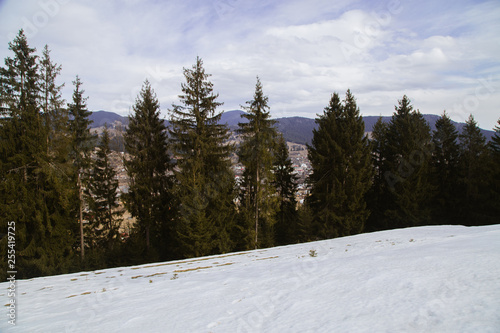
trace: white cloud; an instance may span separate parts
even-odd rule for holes
[[[406,93],[423,113],[438,113],[458,105],[466,105],[483,127],[490,128],[497,122],[500,93],[500,36],[500,7],[496,1],[477,2],[462,0],[446,5],[426,0],[401,2],[392,0],[382,3],[364,1],[277,1],[219,0],[213,3],[196,0],[159,2],[153,1],[122,1],[32,0],[23,1],[7,0],[0,9],[0,59],[11,55],[7,49],[8,37],[24,25],[32,24],[35,28],[29,42],[40,50],[46,42],[52,50],[52,58],[63,66],[62,80],[66,82],[65,97],[70,98],[72,90],[71,82],[78,73],[82,78],[91,109],[104,109],[127,114],[145,78],[150,80],[159,97],[165,116],[171,104],[176,102],[183,79],[182,67],[191,67],[197,56],[203,57],[206,68],[226,110],[238,108],[253,96],[256,75],[260,76],[275,116],[314,116],[322,111],[334,90],[343,95],[348,88],[353,92],[363,114],[391,114],[398,99]],[[480,80],[491,77],[488,97],[476,98],[475,94]],[[35,22],[33,18],[42,18],[44,12],[48,22]],[[52,11],[43,8],[52,3]]]

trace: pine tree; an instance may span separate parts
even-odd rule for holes
[[[457,213],[459,210],[457,199],[457,193],[459,193],[459,155],[458,132],[445,111],[442,116],[435,122],[436,130],[434,131],[432,140],[434,149],[432,157],[432,181],[436,188],[435,197],[433,201],[434,210],[434,223],[439,224],[457,224]]]
[[[291,161],[289,157],[288,146],[283,136],[280,136],[275,154],[274,171],[274,180],[273,184],[277,191],[279,200],[279,210],[276,215],[276,224],[275,231],[277,244],[283,245],[288,244],[300,242],[300,237],[298,227],[298,220],[297,203],[295,195],[297,191],[297,178],[294,172]]]
[[[479,225],[487,223],[487,217],[485,205],[487,201],[487,189],[488,171],[486,138],[485,138],[472,115],[470,115],[459,136],[460,142],[460,180],[464,190],[461,191],[459,207],[461,208],[460,215],[462,218],[461,224],[470,225]]]
[[[72,259],[72,235],[74,231],[69,218],[69,212],[65,194],[65,188],[49,157],[47,146],[48,129],[44,122],[41,105],[40,80],[35,49],[29,47],[24,32],[21,30],[13,42],[9,43],[9,49],[14,53],[14,57],[5,59],[6,67],[0,69],[1,84],[0,88],[1,104],[8,109],[0,121],[0,212],[3,230],[7,230],[6,225],[7,221],[14,221],[16,225],[16,261],[17,277],[22,278],[68,272]],[[6,238],[4,238],[2,246],[6,246]],[[2,251],[3,256],[8,251]],[[6,264],[7,260],[1,262]]]
[[[270,119],[270,113],[268,103],[268,97],[263,94],[262,85],[258,77],[253,100],[246,102],[247,107],[243,107],[246,113],[241,115],[249,122],[239,123],[237,132],[242,136],[242,141],[238,152],[239,158],[245,169],[243,176],[243,191],[240,198],[242,214],[246,217],[245,225],[249,227],[253,224],[253,230],[249,228],[249,234],[253,234],[254,240],[250,247],[266,247],[274,245],[273,229],[278,205],[274,195],[277,191],[273,185],[274,179],[273,169],[275,146],[277,135],[275,127],[275,121]]]
[[[337,94],[333,94],[329,104],[325,109],[323,114],[317,119],[318,129],[313,132],[312,146],[309,147],[309,157],[313,170],[310,180],[312,184],[311,194],[309,201],[315,215],[315,219],[318,229],[318,236],[322,238],[329,238],[350,235],[362,232],[366,221],[369,215],[365,200],[365,196],[371,185],[372,177],[371,154],[370,145],[368,139],[364,134],[364,123],[353,96],[348,89],[343,106]]]
[[[387,133],[386,168],[383,173],[388,191],[391,195],[387,199],[395,205],[388,209],[385,214],[389,228],[416,226],[430,223],[430,199],[434,190],[430,181],[430,158],[432,153],[430,127],[418,110],[414,111],[409,98],[405,95],[398,105],[389,125]]]
[[[170,162],[167,132],[164,122],[160,117],[160,107],[157,97],[148,80],[146,79],[133,107],[134,114],[129,116],[129,125],[124,137],[126,150],[130,155],[130,159],[123,161],[130,180],[129,192],[125,195],[125,203],[128,210],[137,220],[140,235],[144,239],[146,253],[151,261],[155,253],[164,256],[168,256],[167,250],[171,244],[163,244],[170,241],[168,233],[171,226],[171,215],[172,201],[171,196],[172,180],[169,174],[173,167]]]
[[[175,155],[178,159],[178,169],[174,172],[177,183],[175,192],[180,204],[177,228],[178,238],[181,245],[182,256],[193,257],[229,251],[233,248],[233,242],[230,237],[233,227],[235,215],[234,198],[234,177],[230,168],[230,153],[233,147],[226,143],[229,136],[227,125],[218,124],[222,114],[215,110],[223,103],[217,102],[218,94],[213,93],[213,84],[207,79],[211,76],[205,73],[202,60],[197,57],[196,64],[190,69],[183,69],[186,83],[182,83],[181,87],[183,94],[179,96],[182,105],[173,105],[170,133]]]
[[[118,233],[121,221],[122,211],[118,209],[119,205],[117,194],[118,184],[117,175],[111,164],[110,157],[111,151],[109,146],[110,142],[109,132],[106,124],[99,143],[95,159],[91,162],[91,168],[90,177],[86,191],[87,199],[89,206],[89,227],[90,231],[88,237],[91,247],[99,251],[103,252],[107,250],[112,250],[118,238]]]

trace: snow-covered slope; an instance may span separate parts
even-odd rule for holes
[[[404,229],[367,234],[318,242],[187,260],[17,281],[17,326],[8,325],[8,307],[3,307],[0,325],[0,332],[263,332],[500,332],[500,225],[483,227],[437,226]],[[1,283],[0,296],[7,300],[7,283]]]

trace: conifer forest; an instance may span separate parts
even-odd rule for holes
[[[16,263],[18,279],[203,256],[333,238],[374,231],[428,225],[483,225],[500,223],[500,118],[492,140],[485,139],[472,114],[459,132],[445,110],[433,130],[406,94],[396,101],[390,122],[377,121],[371,133],[366,134],[362,114],[353,92],[347,86],[345,93],[332,92],[323,110],[318,110],[313,138],[307,149],[312,171],[307,180],[308,195],[302,203],[296,200],[297,184],[286,141],[276,127],[263,81],[257,76],[253,96],[242,102],[243,116],[235,133],[220,122],[222,102],[201,58],[197,57],[191,67],[183,69],[184,80],[179,84],[177,103],[161,107],[153,85],[146,79],[130,110],[129,121],[123,136],[125,152],[123,162],[129,181],[127,193],[118,195],[117,175],[110,162],[112,136],[106,127],[98,136],[91,129],[85,84],[77,74],[70,86],[58,81],[62,66],[55,61],[48,46],[39,51],[31,47],[22,29],[8,45],[10,53],[0,68],[0,234],[2,282],[6,280],[8,247],[7,226],[10,220],[16,224]],[[127,238],[120,237],[125,213],[133,217],[135,221]],[[235,180],[231,159],[237,159],[244,169],[241,179]],[[62,89],[73,89],[72,99],[67,101],[62,98]],[[237,145],[228,139],[234,134],[240,138]],[[168,114],[168,127],[161,114]]]

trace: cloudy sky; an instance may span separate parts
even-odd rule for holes
[[[354,94],[363,115],[391,115],[398,100],[405,94],[409,96],[414,106],[423,113],[440,114],[445,110],[455,121],[465,121],[471,112],[482,128],[492,129],[500,116],[500,6],[499,0],[485,1],[459,0],[452,1],[416,0],[355,1],[351,0],[213,0],[142,0],[88,0],[0,0],[0,59],[11,56],[8,45],[20,28],[24,28],[30,45],[40,51],[48,43],[54,61],[63,66],[60,82],[66,82],[64,97],[69,101],[73,88],[71,81],[79,74],[84,84],[90,110],[108,110],[127,116],[145,78],[149,79],[159,98],[164,116],[168,118],[168,109],[177,102],[183,77],[183,68],[190,68],[200,55],[225,111],[238,108],[253,97],[257,74],[261,79],[274,117],[293,116],[315,117],[327,105],[332,92],[338,92],[343,97],[348,87]]]

